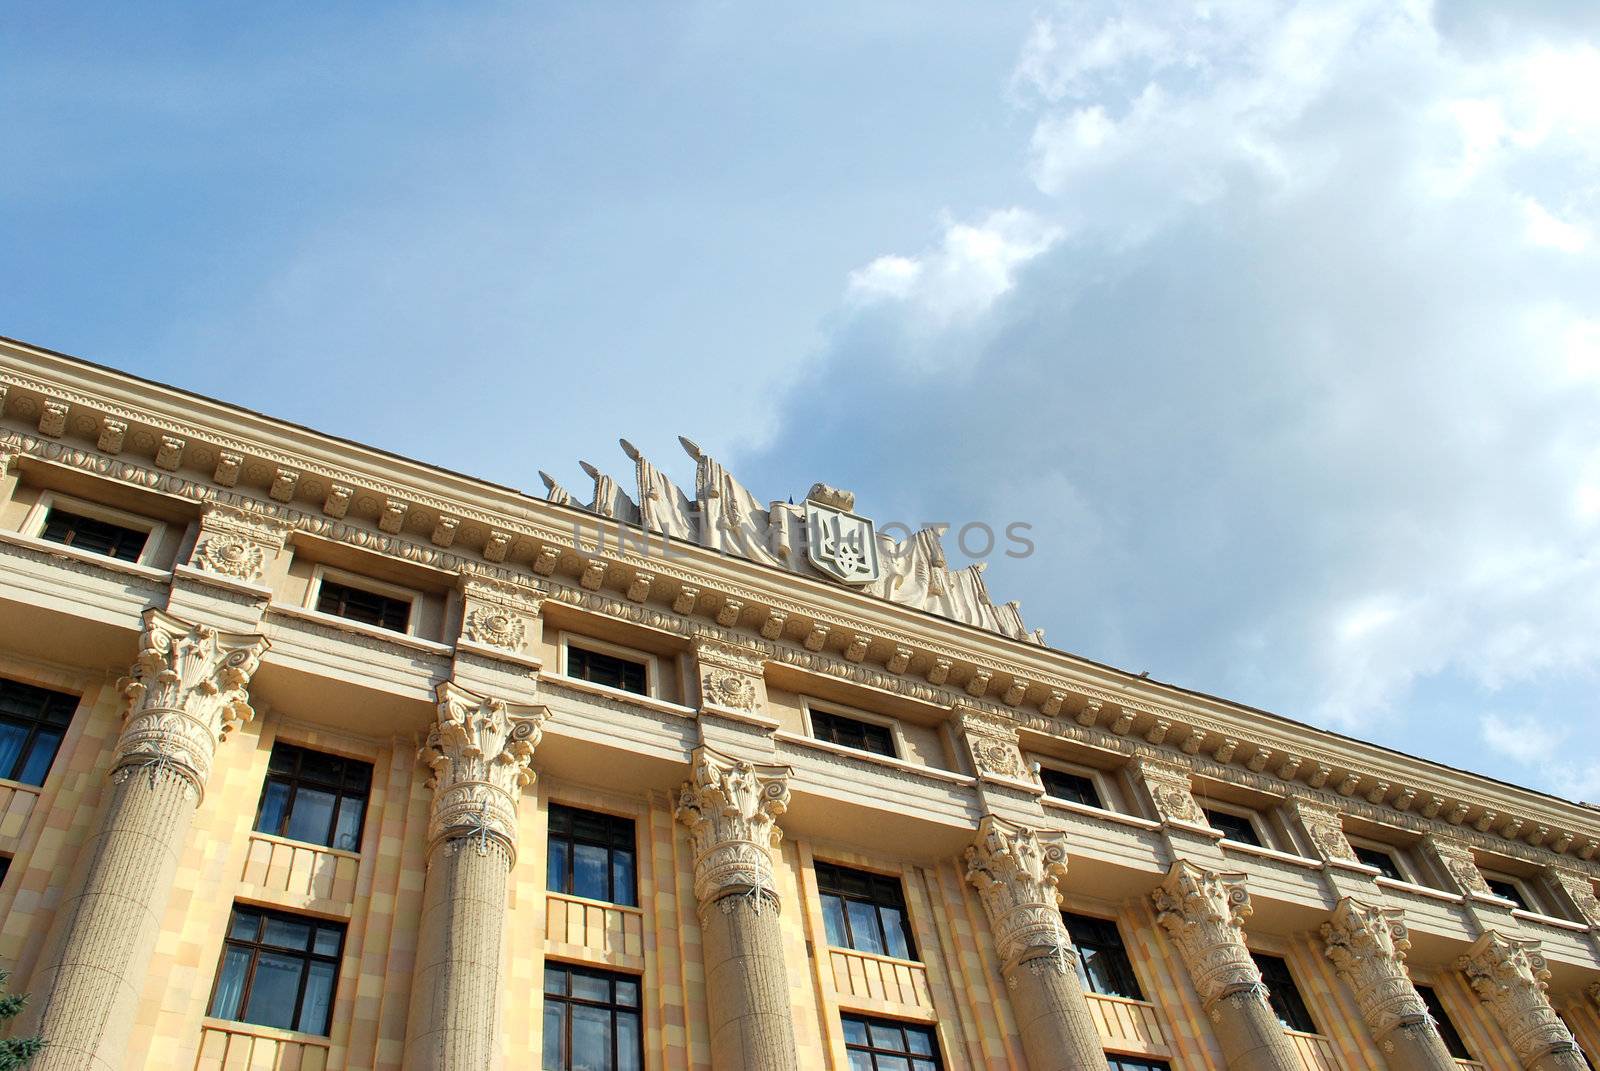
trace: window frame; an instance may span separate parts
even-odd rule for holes
[[[374,629],[384,634],[415,636],[421,593],[413,589],[317,562],[313,567],[311,582],[308,586],[304,608],[324,619],[367,629]],[[406,626],[404,630],[397,630],[318,610],[324,581],[330,581],[341,586],[407,603],[408,609]]]
[[[150,565],[160,538],[166,527],[165,522],[139,514],[46,489],[31,508],[21,530],[23,534],[51,545],[98,559],[145,566]],[[146,538],[138,556],[132,561],[45,539],[43,533],[48,523],[50,513],[55,509],[144,534]]]
[[[251,830],[298,844],[305,844],[356,855],[361,853],[365,840],[364,829],[371,812],[372,784],[376,774],[375,764],[370,761],[319,749],[279,738],[274,741],[268,760],[268,766],[262,781],[257,811]],[[335,799],[330,815],[329,843],[291,837],[286,833],[258,828],[267,802],[268,788],[275,778],[290,783],[289,796],[284,805],[282,825],[286,830],[293,811],[293,804],[302,786],[333,792]],[[355,848],[345,848],[330,842],[337,834],[339,813],[345,799],[355,797],[345,789],[346,773],[338,785],[302,775],[303,757],[307,753],[332,758],[345,763],[359,763],[369,768],[366,793],[362,798],[362,815],[358,828]],[[272,769],[272,757],[279,747],[293,749],[297,754],[295,774],[286,774]]]
[[[826,946],[901,962],[922,963],[906,897],[903,875],[883,873],[821,859],[813,859],[812,870],[818,893],[818,909],[823,915],[823,935]],[[848,907],[850,903],[866,904],[872,908],[883,952],[855,945],[855,927]],[[847,944],[842,945],[833,944],[827,932],[826,899],[829,895],[839,899]],[[901,935],[908,953],[904,957],[893,954],[882,912],[885,908],[899,911],[901,920]],[[844,891],[843,886],[825,879],[825,875],[834,872],[866,879],[869,891],[866,896]],[[879,888],[887,893],[881,900],[873,892]]]
[[[909,749],[899,722],[893,717],[841,704],[824,701],[817,701],[802,695],[801,703],[805,735],[810,739],[834,748],[842,748],[852,753],[908,762]],[[813,713],[820,713],[828,717],[838,718],[884,729],[888,731],[891,753],[885,754],[824,739],[817,734]]]
[[[1077,969],[1085,992],[1148,1003],[1131,956],[1116,919],[1067,909],[1062,909],[1061,914],[1063,923],[1075,948],[1079,950]],[[1134,993],[1103,992],[1095,986],[1082,953],[1085,943],[1071,933],[1073,920],[1110,928],[1116,939],[1116,949],[1121,961],[1117,969],[1125,973],[1133,988]],[[1088,947],[1103,955],[1109,946],[1089,943]]]
[[[636,818],[550,800],[547,805],[546,824],[546,891],[585,900],[631,908],[639,908],[639,846],[638,823]],[[627,848],[632,857],[632,878],[631,899],[627,901],[616,899],[614,854],[621,849],[621,834],[615,837],[616,843],[599,843],[596,838],[580,837],[573,831],[561,834],[554,832],[556,808],[568,812],[599,817],[609,823],[626,823],[629,829]],[[576,849],[579,843],[605,849],[607,853],[606,871],[609,899],[596,900],[573,891]],[[566,843],[565,889],[550,888],[549,853],[558,842],[558,836]]]
[[[610,1014],[611,1067],[620,1067],[619,1053],[620,1041],[617,1023],[619,1013],[634,1015],[639,1050],[635,1055],[634,1068],[645,1068],[644,1045],[646,1027],[644,1009],[644,978],[640,975],[582,964],[547,958],[541,976],[541,1024],[549,1006],[553,1003],[564,1007],[562,1048],[565,1055],[564,1064],[570,1066],[572,1062],[572,1034],[573,1018],[569,1009],[575,1005],[591,1008],[605,1008]],[[574,973],[591,978],[604,978],[608,984],[609,994],[607,1003],[572,996],[571,978]],[[636,1003],[631,1007],[618,1003],[615,984],[620,981],[633,983],[637,993]],[[549,973],[552,969],[566,973],[562,993],[550,993],[549,988]],[[544,1054],[541,1049],[539,1066],[544,1067]]]
[[[1109,780],[1105,772],[1094,767],[1046,757],[1034,757],[1033,762],[1038,769],[1037,779],[1041,787],[1045,789],[1043,800],[1116,813],[1120,813],[1116,807],[1112,806],[1115,796],[1110,790]],[[1082,778],[1091,784],[1100,802],[1094,806],[1051,794],[1045,783],[1046,770]]]
[[[1521,902],[1512,901],[1514,908],[1528,913],[1558,918],[1538,894],[1530,881],[1520,876],[1501,871],[1480,867],[1479,868],[1486,884],[1491,882],[1507,884],[1519,894]],[[1506,899],[1493,891],[1491,886],[1491,895]]]
[[[1298,1033],[1324,1036],[1310,1007],[1306,1001],[1286,956],[1275,952],[1252,948],[1249,952],[1268,992],[1268,1003],[1283,1028]],[[1308,1029],[1293,1025],[1279,1013],[1277,1001],[1281,998],[1282,989],[1275,990],[1266,978],[1267,972],[1262,965],[1262,959],[1270,959],[1282,964],[1284,974],[1287,978],[1295,1003],[1304,1014]]]
[[[348,940],[348,923],[284,910],[235,901],[230,909],[211,990],[206,1006],[206,1017],[271,1029],[283,1029],[316,1037],[331,1037],[333,1013],[342,974],[342,962]],[[292,1020],[296,1026],[280,1027],[250,1021],[241,1017],[248,1006],[256,978],[256,968],[262,950],[300,957],[303,962]],[[336,927],[339,932],[339,950],[333,955],[315,953],[315,928],[307,948],[300,950],[262,943],[266,921],[273,918],[303,925]],[[328,1002],[328,1020],[321,1031],[304,1030],[299,1027],[312,963],[332,963],[333,979]],[[251,949],[251,956],[237,1000],[237,1017],[220,1016],[213,1013],[231,946]],[[235,914],[241,909],[258,915],[257,936],[252,942],[231,937]]]
[[[1224,833],[1223,841],[1230,844],[1241,844],[1248,848],[1257,848],[1275,850],[1276,846],[1271,837],[1262,813],[1249,807],[1213,800],[1196,800],[1208,825],[1219,833],[1223,831],[1211,824],[1208,812],[1213,811],[1245,820],[1252,829],[1256,837],[1256,843],[1237,840],[1229,837]]]
[[[26,736],[11,770],[0,771],[0,779],[8,783],[40,788],[45,784],[60,754],[82,701],[82,696],[45,687],[9,676],[0,676],[0,691],[9,685],[41,693],[47,696],[45,714],[27,719]],[[59,729],[61,738],[57,743],[42,777],[37,783],[22,780],[21,776],[42,728]],[[70,708],[59,723],[49,721],[49,707],[56,698],[70,701]],[[0,721],[15,724],[23,722],[23,716],[0,712]]]
[[[909,1066],[914,1067],[913,1060],[929,1063],[935,1071],[944,1071],[945,1066],[936,1023],[916,1022],[840,1009],[839,1021],[846,1054],[846,1064],[850,1065],[850,1053],[864,1053],[875,1069],[879,1055],[902,1060]],[[903,1049],[891,1049],[880,1047],[873,1042],[872,1031],[873,1026],[898,1029],[901,1033]],[[907,1029],[926,1034],[930,1052],[926,1054],[913,1053],[905,1039]],[[867,1045],[852,1044],[849,1040],[845,1025],[852,1021],[863,1025],[867,1038]]]
[[[1354,853],[1360,850],[1383,853],[1392,861],[1399,875],[1395,877],[1381,873],[1377,876],[1393,881],[1399,881],[1415,885],[1422,885],[1416,868],[1407,851],[1400,846],[1359,836],[1351,836],[1347,834],[1347,839]],[[1360,859],[1357,853],[1357,860],[1368,866],[1373,866]]]
[[[659,692],[660,673],[659,658],[655,654],[578,633],[562,630],[559,634],[559,672],[562,677],[576,681],[585,686],[605,689],[609,693],[625,696],[642,696],[655,699]],[[572,646],[594,653],[643,664],[645,671],[645,691],[637,692],[576,677],[569,670],[569,651]]]

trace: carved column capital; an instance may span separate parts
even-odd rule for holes
[[[1484,933],[1456,964],[1505,1033],[1520,1059],[1529,1066],[1548,1053],[1578,1051],[1572,1037],[1544,994],[1549,973],[1538,940],[1510,938],[1492,929]]]
[[[496,845],[515,863],[520,790],[536,778],[530,765],[550,712],[545,707],[514,704],[468,691],[449,681],[437,686],[437,717],[417,755],[432,772],[428,784],[435,792],[429,823],[430,845],[468,841],[481,854]]]
[[[265,582],[267,568],[283,547],[293,529],[291,525],[263,514],[235,507],[213,503],[205,507],[201,515],[200,530],[189,564],[199,571],[259,585]]]
[[[695,644],[695,656],[699,676],[701,700],[704,705],[754,713],[763,705],[765,694],[764,670],[767,659],[765,652],[756,647],[703,638]]]
[[[692,778],[681,786],[676,816],[690,831],[694,853],[695,893],[702,906],[731,893],[748,893],[777,899],[769,850],[780,842],[782,833],[775,820],[788,809],[790,767],[759,765],[730,757],[703,746],[692,753]]]
[[[1355,995],[1363,1017],[1373,1036],[1382,1045],[1384,1037],[1398,1026],[1429,1022],[1429,1011],[1409,979],[1404,963],[1410,944],[1402,910],[1369,905],[1348,897],[1340,900],[1330,921],[1320,927],[1329,959]]]
[[[209,627],[184,621],[158,609],[145,610],[138,660],[118,686],[128,705],[111,776],[118,784],[135,775],[148,776],[152,783],[164,776],[182,777],[202,798],[218,741],[254,716],[246,689],[270,643],[260,635],[223,633]]]
[[[1183,763],[1147,755],[1136,759],[1132,765],[1154,804],[1159,819],[1164,822],[1174,820],[1200,826],[1206,825],[1204,815],[1193,796],[1190,767]]]
[[[1210,872],[1181,859],[1174,863],[1163,881],[1152,894],[1159,924],[1171,935],[1184,960],[1203,1003],[1208,1009],[1227,995],[1261,986],[1261,977],[1244,941],[1243,922],[1252,912],[1243,874]]]
[[[1041,835],[1028,828],[1009,823],[993,815],[985,815],[980,825],[976,842],[965,851],[967,879],[978,889],[1003,962],[1008,966],[1037,950],[1056,957],[1065,970],[1065,953],[1071,946],[1061,919],[1058,886],[1067,873],[1067,853],[1063,834]]]
[[[1597,1011],[1600,1011],[1600,982],[1596,982],[1587,987],[1586,992],[1590,1000],[1594,1005]]]
[[[1492,895],[1485,879],[1477,866],[1474,855],[1469,846],[1458,840],[1436,834],[1428,834],[1422,840],[1424,847],[1432,852],[1464,893]]]
[[[1325,802],[1304,797],[1294,797],[1289,804],[1289,809],[1305,831],[1315,849],[1324,860],[1334,861],[1357,862],[1357,857],[1343,831],[1339,809]]]

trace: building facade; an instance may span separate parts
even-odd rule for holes
[[[543,499],[473,480],[23,344],[0,345],[0,953],[48,1046],[34,1068],[716,1069],[1272,1069],[1581,1069],[1600,1054],[1600,811],[1410,757],[1054,651],[986,591],[980,569],[949,570],[935,532],[872,537],[847,493],[818,485],[802,504],[762,503],[691,442],[697,486],[685,492],[627,443],[632,480],[596,471],[588,504],[548,478]]]

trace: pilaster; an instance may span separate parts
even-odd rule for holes
[[[462,688],[515,701],[531,702],[536,694],[538,673],[543,669],[539,655],[543,627],[542,609],[547,590],[541,582],[516,583],[462,574],[458,582],[461,605],[461,627],[456,641],[451,679]]]
[[[1146,754],[1135,759],[1129,766],[1148,797],[1157,820],[1162,823],[1162,832],[1172,859],[1203,859],[1208,866],[1219,869],[1226,864],[1218,845],[1223,835],[1211,828],[1193,795],[1191,769],[1188,764],[1168,757]]]
[[[1529,1071],[1582,1071],[1587,1066],[1572,1037],[1549,1002],[1545,991],[1549,973],[1538,941],[1507,937],[1492,929],[1481,936],[1456,964],[1510,1041],[1518,1057]]]
[[[1326,953],[1355,997],[1368,1031],[1392,1067],[1404,1071],[1416,1068],[1431,1071],[1452,1071],[1455,1065],[1407,973],[1404,962],[1410,945],[1402,911],[1360,902],[1352,897],[1340,900],[1331,919],[1321,927]]]

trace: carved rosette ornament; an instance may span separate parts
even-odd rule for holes
[[[428,831],[431,844],[445,843],[455,848],[468,843],[483,855],[492,845],[505,852],[513,863],[516,857],[518,804],[522,788],[536,778],[530,764],[549,716],[547,708],[508,703],[499,699],[479,695],[446,681],[437,687],[437,718],[417,756],[433,773],[428,783],[435,793]]]
[[[1579,1051],[1570,1033],[1544,995],[1549,972],[1537,940],[1513,939],[1492,930],[1485,932],[1456,964],[1507,1036],[1520,1059],[1529,1066],[1548,1053]]]
[[[761,651],[730,643],[702,640],[695,645],[695,654],[700,676],[702,703],[754,713],[761,702],[760,682],[763,678],[766,659]]]
[[[680,789],[676,816],[690,831],[694,854],[695,893],[702,906],[735,892],[778,901],[769,849],[779,843],[782,833],[775,820],[786,811],[790,795],[787,782],[793,771],[787,766],[758,765],[730,757],[703,746],[693,751],[692,776]]]
[[[254,716],[248,700],[248,685],[270,643],[259,635],[224,633],[203,625],[192,624],[155,609],[145,611],[138,658],[129,675],[118,684],[128,706],[111,777],[119,784],[135,776],[147,776],[153,786],[161,777],[182,777],[202,798],[217,744],[231,731]]]
[[[524,650],[527,640],[530,621],[539,615],[542,603],[542,591],[511,584],[480,579],[466,579],[462,585],[463,598],[467,608],[463,622],[463,633],[470,642],[516,654]]]
[[[1291,801],[1290,810],[1299,821],[1323,860],[1357,862],[1357,857],[1343,831],[1339,809],[1328,804],[1304,798],[1298,798]]]
[[[978,890],[1006,968],[1034,954],[1030,959],[1046,960],[1059,972],[1064,974],[1072,946],[1061,920],[1058,887],[1067,872],[1067,853],[1061,834],[1041,836],[1032,830],[986,814],[980,825],[976,842],[966,849],[967,878]]]
[[[1134,765],[1152,800],[1161,821],[1178,821],[1194,825],[1206,826],[1204,815],[1192,794],[1190,767],[1179,763],[1147,756],[1136,760]]]
[[[1331,920],[1320,927],[1328,957],[1355,995],[1363,1017],[1374,1038],[1382,1045],[1386,1036],[1398,1026],[1431,1023],[1428,1010],[1407,974],[1404,963],[1410,944],[1401,909],[1371,906],[1347,897],[1339,901]]]
[[[1461,842],[1430,834],[1424,838],[1424,844],[1433,851],[1451,877],[1464,892],[1488,895],[1492,895],[1486,881],[1478,867],[1471,849]]]
[[[282,550],[290,528],[282,522],[232,507],[213,505],[205,510],[201,520],[201,528],[190,564],[198,570],[254,584],[264,583],[266,564]]]
[[[1243,874],[1225,874],[1206,871],[1184,860],[1177,860],[1153,895],[1159,924],[1171,935],[1183,958],[1205,1007],[1209,1010],[1223,998],[1242,990],[1254,990],[1262,985],[1260,973],[1248,951],[1243,934],[1243,922],[1252,912]]]
[[[485,645],[514,651],[520,649],[525,637],[525,627],[520,618],[507,608],[495,605],[482,605],[474,608],[467,616],[466,631],[469,639]]]
[[[1021,754],[1015,726],[1005,719],[974,710],[966,710],[958,713],[955,720],[962,732],[978,776],[997,777],[1018,781],[1029,781],[1028,771]]]

